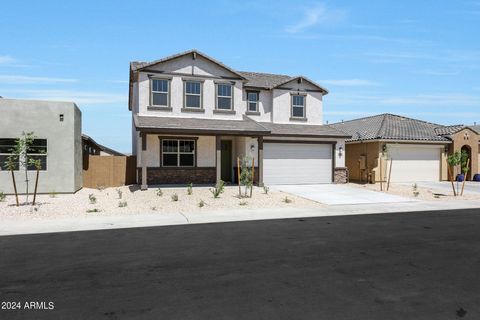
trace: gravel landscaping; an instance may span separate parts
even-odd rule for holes
[[[266,195],[263,188],[254,187],[252,198],[238,198],[238,187],[232,186],[227,186],[219,198],[214,199],[209,187],[193,187],[191,196],[188,194],[187,187],[175,187],[161,188],[161,196],[156,188],[150,188],[145,191],[140,191],[137,186],[126,186],[117,188],[107,188],[103,190],[84,188],[75,194],[63,194],[41,195],[37,196],[37,202],[36,206],[28,205],[15,206],[15,197],[9,194],[4,201],[0,203],[0,220],[14,220],[90,216],[113,215],[156,214],[179,212],[194,212],[200,214],[207,211],[233,209],[308,207],[323,207],[324,205],[313,201],[278,191],[270,191]],[[19,195],[20,202],[25,201],[25,195]]]
[[[386,189],[386,184],[384,184],[384,191],[380,191],[380,184],[365,184],[349,183],[348,185],[353,187],[365,189],[373,191],[382,192],[395,195],[412,198],[420,200],[435,201],[449,201],[476,200],[480,200],[480,194],[463,193],[465,195],[455,197],[452,190],[448,190],[431,188],[417,187],[416,191],[419,194],[415,195],[414,193],[413,182],[411,185],[401,184],[396,184],[392,183],[390,186],[389,191],[385,191]]]

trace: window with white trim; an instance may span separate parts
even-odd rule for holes
[[[200,82],[194,81],[185,81],[185,108],[194,108],[199,109],[202,107],[201,94],[201,90],[202,86]]]
[[[195,166],[195,140],[182,140],[166,139],[162,141],[162,166],[167,167],[191,167]]]
[[[292,95],[292,110],[291,114],[293,118],[305,118],[305,96],[303,95]]]
[[[247,92],[247,108],[248,112],[258,112],[258,92]]]
[[[217,84],[217,109],[222,110],[231,110],[233,109],[232,100],[232,95],[233,89],[231,84]]]
[[[15,148],[16,143],[16,139],[12,139],[8,138],[6,139],[0,139],[0,170],[7,170],[8,168],[6,167],[8,159],[13,153],[13,149]],[[16,159],[15,163],[14,170],[19,170],[19,159]]]
[[[163,79],[152,79],[151,82],[151,102],[153,106],[157,106],[168,107],[169,105],[169,80]]]

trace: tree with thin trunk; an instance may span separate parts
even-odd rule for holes
[[[454,196],[458,196],[458,192],[455,188],[454,181],[456,176],[455,174],[459,165],[461,164],[461,152],[457,151],[447,157],[447,161],[449,166],[450,179],[452,186]]]
[[[14,154],[12,154],[7,157],[6,165],[5,163],[5,168],[9,170],[11,173],[12,180],[13,184],[16,202],[16,206],[19,206],[18,192],[17,191],[16,182],[14,172],[18,163],[18,157]]]
[[[41,169],[41,160],[39,159],[29,159],[29,164],[33,165],[35,167],[36,171],[36,176],[34,192],[33,198],[32,205],[35,205],[36,197],[37,193],[39,176],[39,172]]]
[[[243,197],[248,197],[248,190],[252,191],[253,187],[253,164],[250,168],[249,164],[252,162],[252,164],[254,159],[250,160],[251,158],[247,156],[244,156],[240,161],[241,166],[239,180],[239,184],[245,187],[245,189]],[[252,193],[253,192],[250,192],[250,198]],[[240,194],[240,197],[242,197],[242,194]]]

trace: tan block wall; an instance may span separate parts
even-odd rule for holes
[[[368,173],[373,173],[378,176],[374,176],[377,181],[379,178],[379,165],[378,161],[380,153],[380,142],[365,142],[363,143],[346,144],[345,149],[345,162],[346,166],[349,170],[349,176],[350,180],[361,181],[367,181]],[[359,165],[359,157],[365,154],[366,158],[367,169],[363,174],[362,178]]]

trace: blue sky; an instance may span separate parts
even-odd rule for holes
[[[83,113],[83,131],[101,143],[124,152],[131,152],[131,120],[127,106],[129,60],[149,61],[192,48],[196,48],[238,70],[304,75],[318,82],[330,90],[324,101],[325,120],[333,122],[386,112],[395,113],[444,124],[480,122],[480,0],[443,1],[311,1],[136,1],[84,1],[9,1],[2,3],[0,14],[0,95],[9,98],[26,98],[76,101]]]

